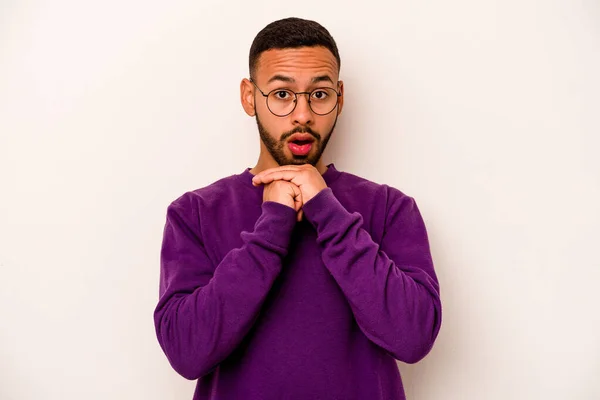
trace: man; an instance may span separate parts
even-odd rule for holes
[[[404,391],[396,360],[415,364],[431,350],[441,325],[440,291],[429,248],[426,228],[414,199],[389,185],[375,183],[335,168],[334,163],[324,166],[321,158],[343,107],[343,83],[339,79],[340,59],[335,42],[327,30],[314,21],[288,18],[268,24],[255,38],[250,49],[250,78],[241,81],[241,104],[248,115],[256,117],[262,147],[255,167],[225,178],[205,187],[184,193],[168,206],[161,253],[160,298],[154,314],[157,338],[172,367],[185,378],[198,381],[193,399],[281,399],[298,400],[321,399],[405,399]]]

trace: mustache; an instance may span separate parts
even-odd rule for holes
[[[310,127],[296,127],[290,131],[286,132],[282,135],[282,141],[293,135],[295,133],[308,133],[313,136],[316,140],[320,140],[320,135],[312,130]]]

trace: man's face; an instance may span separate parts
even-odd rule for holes
[[[297,95],[295,109],[289,114],[282,117],[274,115],[267,107],[267,100],[250,81],[242,82],[246,95],[242,94],[242,102],[248,115],[255,115],[261,140],[275,161],[280,165],[298,165],[308,163],[315,166],[320,159],[330,138],[343,105],[343,97],[336,98],[335,108],[327,115],[319,115],[310,108],[307,95],[303,94]],[[256,86],[266,94],[275,89],[286,89],[296,92],[309,92],[318,88],[333,88],[336,92],[343,93],[343,82],[338,83],[337,61],[328,49],[319,46],[288,49],[272,49],[264,52],[260,55],[254,78]],[[307,154],[293,153],[289,138],[296,133],[309,134],[314,141]],[[316,92],[313,104],[321,97],[323,92]],[[274,92],[279,96],[285,97],[285,93]],[[270,99],[271,110],[274,103]]]

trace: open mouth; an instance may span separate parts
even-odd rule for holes
[[[311,140],[297,140],[289,142],[288,146],[291,152],[295,155],[299,155],[303,156],[308,154],[311,150],[313,141]]]
[[[314,141],[312,140],[295,140],[291,142],[299,146],[301,146],[306,144],[310,144]]]

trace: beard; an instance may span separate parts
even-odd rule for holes
[[[256,112],[256,121],[260,137],[265,146],[273,158],[280,166],[287,165],[297,165],[310,164],[316,167],[316,165],[320,159],[331,137],[337,122],[337,115],[332,127],[322,140],[321,135],[310,128],[306,126],[305,127],[299,126],[289,131],[282,134],[279,140],[276,140],[266,129],[260,121]],[[286,140],[295,133],[309,133],[314,139],[311,150],[307,155],[295,155],[291,152],[291,157],[285,154]]]

